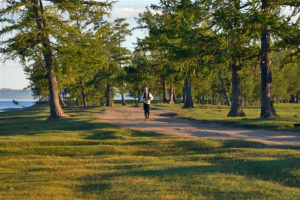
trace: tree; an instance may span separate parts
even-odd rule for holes
[[[251,59],[255,54],[255,46],[251,42],[251,34],[247,31],[247,17],[246,12],[242,9],[247,9],[249,5],[248,2],[243,3],[239,0],[229,1],[211,1],[209,5],[211,5],[212,9],[211,13],[212,13],[213,26],[212,27],[215,32],[215,36],[216,38],[213,46],[217,49],[213,54],[215,54],[217,60],[217,64],[226,63],[231,70],[232,76],[232,90],[231,107],[230,111],[227,116],[230,117],[245,116],[242,106],[241,76],[241,71],[247,61],[247,59]]]
[[[262,27],[261,40],[261,65],[260,63],[261,71],[261,116],[262,118],[266,118],[270,117],[277,116],[275,109],[273,105],[272,94],[272,76],[271,67],[270,56],[271,46],[270,48],[271,42],[271,35],[270,37],[271,26],[270,26],[267,21],[266,23],[262,23],[263,29]],[[266,16],[270,14],[269,0],[262,0],[261,7],[262,13]]]
[[[205,26],[205,17],[206,11],[200,5],[201,3],[188,0],[182,0],[180,1],[172,0],[162,1],[157,5],[152,5],[151,8],[154,12],[154,13],[149,9],[141,15],[138,22],[140,28],[147,28],[149,32],[149,37],[148,48],[150,48],[154,45],[159,48],[158,50],[166,55],[166,59],[176,63],[177,67],[177,73],[181,73],[185,80],[184,89],[185,93],[184,98],[185,101],[184,108],[194,107],[192,89],[192,82],[198,68],[204,66],[198,66],[198,60],[204,59],[203,54],[207,46],[206,42],[210,39],[209,32]]]
[[[56,73],[55,58],[54,58],[56,42],[61,40],[66,33],[70,30],[71,26],[65,16],[69,16],[63,13],[71,14],[75,7],[86,7],[85,11],[90,14],[90,17],[96,17],[105,13],[105,10],[109,9],[111,5],[110,3],[103,3],[95,1],[82,1],[76,0],[72,2],[63,0],[61,1],[51,0],[47,1],[39,0],[32,0],[28,1],[18,0],[15,1],[3,0],[4,6],[0,11],[0,19],[5,26],[0,31],[0,35],[6,38],[2,43],[1,52],[11,58],[20,57],[25,62],[30,62],[29,58],[31,53],[30,48],[37,48],[41,50],[47,72],[49,95],[50,115],[49,119],[61,118],[66,116],[61,107],[59,101],[59,87]],[[12,31],[14,33],[9,35]]]
[[[114,22],[109,24],[109,28],[108,32],[106,36],[106,49],[109,54],[107,59],[109,63],[108,65],[107,72],[108,78],[107,76],[106,82],[107,80],[106,89],[106,106],[108,107],[112,107],[113,101],[113,93],[112,93],[114,85],[113,82],[117,82],[119,80],[120,76],[118,78],[118,71],[121,71],[122,66],[127,63],[130,58],[130,51],[126,48],[121,46],[127,36],[130,35],[130,31],[128,28],[129,24],[125,23],[125,19],[121,18],[118,19],[114,20]],[[122,92],[124,86],[122,80],[121,83],[121,90]],[[124,94],[122,94],[123,99],[124,101]]]
[[[142,91],[144,87],[148,87],[151,91],[151,93],[153,93],[155,78],[153,68],[153,64],[150,59],[146,56],[144,52],[137,50],[133,53],[133,57],[130,65],[129,65],[124,68],[126,72],[127,76],[126,77],[126,81],[130,86],[131,89],[129,91],[132,95],[133,96],[137,98],[137,102],[136,103],[138,102],[140,97],[141,97],[141,91]]]
[[[114,19],[114,23],[113,28],[115,32],[113,37],[116,41],[115,46],[113,49],[112,53],[114,54],[114,62],[118,63],[118,64],[120,68],[118,71],[118,75],[115,81],[119,83],[118,84],[119,91],[121,95],[122,101],[122,105],[126,105],[125,97],[124,96],[125,91],[124,72],[124,68],[123,70],[124,65],[129,64],[129,61],[131,57],[131,52],[126,48],[121,45],[126,41],[126,37],[130,35],[131,35],[131,31],[128,29],[129,25],[124,18],[119,18],[115,20]]]
[[[293,43],[298,43],[295,41],[299,41],[299,15],[295,21],[295,23],[292,22],[293,18],[297,16],[297,13],[299,13],[300,5],[298,0],[291,0],[287,1],[281,0],[277,1],[265,0],[258,0],[252,3],[252,8],[249,12],[249,18],[252,18],[253,29],[259,33],[261,45],[260,59],[261,77],[261,118],[267,118],[277,116],[273,103],[272,90],[272,75],[271,54],[271,50],[275,48],[276,50],[276,41],[286,41],[284,42],[278,42],[282,44],[279,49],[289,47]],[[290,6],[293,10],[292,14],[289,16],[282,15],[281,11],[284,6]]]

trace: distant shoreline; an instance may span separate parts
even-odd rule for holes
[[[14,100],[0,100],[0,112],[5,112],[18,110],[23,109],[25,109],[33,106],[36,105],[37,100],[15,100],[20,103],[19,104],[19,105],[14,104],[13,101]]]
[[[27,101],[25,102],[30,101],[38,101],[33,99],[32,100],[28,100],[16,99],[0,99],[0,101],[14,101],[12,100],[19,101]]]

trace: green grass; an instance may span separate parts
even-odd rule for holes
[[[260,107],[245,107],[244,110],[247,116],[245,117],[226,117],[230,109],[228,106],[204,105],[196,105],[196,108],[182,109],[183,104],[176,104],[172,105],[166,104],[153,104],[153,107],[169,110],[177,115],[177,117],[183,118],[187,118],[207,122],[216,122],[234,126],[238,126],[250,128],[259,128],[270,129],[285,130],[296,131],[300,132],[300,104],[275,104],[276,111],[279,116],[267,119],[260,119]]]
[[[36,107],[30,109],[5,113],[0,113],[0,198],[5,200],[14,199],[56,199],[156,199],[259,199],[300,199],[300,150],[294,149],[265,148],[264,145],[252,142],[212,140],[194,140],[171,137],[152,133],[146,133],[123,129],[105,124],[97,123],[95,115],[102,110],[98,108],[92,108],[83,110],[74,108],[66,111],[71,117],[66,119],[46,121],[48,109],[44,107]]]

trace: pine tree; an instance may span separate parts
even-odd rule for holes
[[[282,43],[278,46],[278,50],[282,50],[285,48],[290,48],[291,45],[295,46],[299,40],[299,15],[298,18],[296,13],[299,13],[300,5],[298,0],[291,0],[287,1],[283,0],[274,1],[268,0],[258,0],[251,3],[252,9],[249,9],[249,18],[253,20],[248,22],[251,24],[254,32],[256,31],[261,43],[260,61],[261,75],[261,118],[267,118],[277,116],[273,103],[272,88],[273,79],[272,78],[272,72],[271,53],[272,49],[276,48],[276,43]],[[289,16],[282,15],[282,8],[285,6],[290,6],[293,11],[291,15]],[[292,22],[294,16],[296,18],[296,22]]]
[[[16,0],[15,1],[3,0],[4,6],[0,11],[0,19],[4,25],[0,31],[0,35],[6,38],[2,43],[1,52],[11,58],[20,57],[24,62],[29,61],[31,51],[28,50],[34,47],[40,48],[43,55],[43,58],[47,72],[49,93],[50,115],[49,119],[61,118],[66,116],[61,108],[59,100],[59,86],[56,74],[55,57],[54,59],[55,47],[55,43],[63,38],[65,34],[69,31],[71,26],[63,13],[67,13],[71,15],[76,7],[86,7],[85,12],[90,14],[90,16],[97,16],[102,14],[112,5],[109,3],[103,3],[91,0],[83,1],[76,0],[71,2],[62,0],[62,1],[51,0],[47,1],[39,0],[32,0],[28,1]],[[16,34],[8,34],[12,32]]]

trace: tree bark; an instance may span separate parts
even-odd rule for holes
[[[272,117],[277,116],[275,109],[273,105],[272,96],[272,73],[271,69],[270,48],[270,42],[271,44],[270,36],[271,26],[267,24],[264,24],[261,36],[261,64],[260,62],[261,71],[261,118],[268,118]],[[268,5],[268,0],[262,0],[262,10],[263,14],[268,15],[270,12],[269,3]]]
[[[59,118],[66,117],[60,105],[58,95],[59,97],[59,92],[57,79],[54,70],[52,53],[50,54],[46,53],[48,54],[44,55],[46,63],[46,66],[48,70],[47,77],[48,75],[48,80],[50,99],[49,97],[50,110],[50,114],[49,119],[54,119]]]
[[[185,78],[185,97],[184,108],[194,108],[194,104],[192,94],[192,83],[190,79],[189,78]]]
[[[182,96],[183,98],[182,99],[184,104],[186,101],[186,88],[185,83],[182,90]]]
[[[61,106],[62,104],[63,109],[64,107],[65,109],[66,105],[64,101],[63,96],[62,98],[59,94],[59,98],[58,96]]]
[[[126,105],[125,96],[124,98],[124,93],[123,92],[121,93],[122,105],[125,106]]]
[[[177,102],[176,97],[176,90],[174,86],[173,87],[173,102],[176,103]]]
[[[162,80],[163,94],[163,103],[168,103],[167,94],[166,81],[164,77]]]
[[[113,106],[112,101],[112,88],[110,83],[108,83],[106,89],[106,96],[107,100],[106,103],[106,107],[112,107]]]
[[[86,91],[84,86],[82,78],[80,78],[81,90],[82,102],[84,107],[88,107],[87,106]]]
[[[224,94],[224,97],[227,105],[230,106],[231,106],[231,103],[228,97],[227,90],[226,90],[224,81],[222,77],[222,73],[219,69],[218,74],[218,76],[221,83]]]
[[[170,87],[169,101],[167,102],[170,104],[174,104],[174,88],[172,84]]]
[[[49,97],[50,110],[50,114],[49,119],[54,119],[59,118],[66,117],[60,105],[59,100],[59,92],[57,79],[55,74],[53,54],[49,37],[50,37],[48,33],[47,34],[45,30],[46,28],[46,23],[43,17],[43,7],[42,3],[37,0],[31,0],[31,1],[33,5],[33,9],[35,16],[36,22],[39,29],[41,30],[42,34],[41,41],[42,39],[43,52],[44,60],[46,65],[48,82],[49,87],[49,91],[50,99]]]
[[[75,103],[78,107],[79,105],[79,97],[77,95],[75,98]]]
[[[241,88],[240,83],[241,79],[240,75],[241,71],[241,67],[240,64],[236,64],[236,61],[235,61],[231,64],[232,76],[232,94],[231,105],[231,109],[227,116],[228,117],[242,117],[246,116],[244,112],[243,113],[242,102],[243,104],[241,93]],[[241,28],[240,17],[241,16],[237,15],[234,20],[234,24],[235,28]],[[238,1],[234,1],[234,5],[237,10],[238,10],[238,14],[240,14],[240,0],[236,0]],[[240,39],[240,35],[239,31],[238,31],[235,39],[238,40]]]
[[[227,116],[228,117],[242,117],[246,116],[244,112],[243,111],[242,104],[242,100],[240,82],[241,78],[240,75],[241,71],[240,67],[234,64],[231,66],[232,72],[232,100],[231,109]]]
[[[141,96],[140,89],[139,88],[135,88],[137,89],[137,100],[135,102],[135,106],[138,107],[139,107],[140,98]]]

